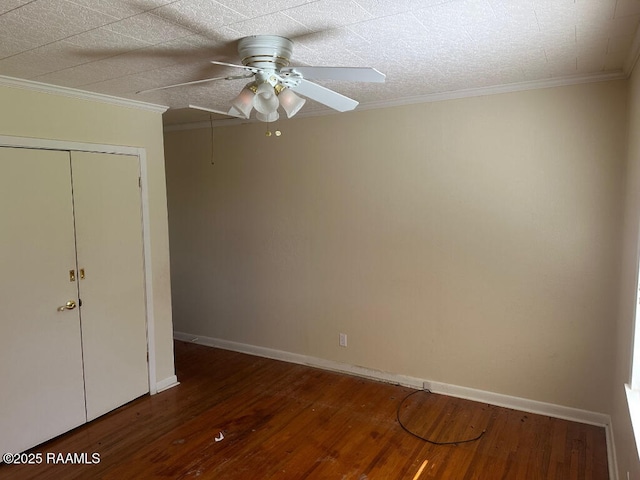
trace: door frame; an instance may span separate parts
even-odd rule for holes
[[[158,390],[156,379],[155,330],[153,301],[151,247],[149,218],[148,177],[146,148],[138,147],[85,143],[71,141],[0,135],[0,147],[24,148],[35,149],[65,151],[78,151],[137,156],[139,160],[142,214],[143,247],[145,290],[145,295],[148,365],[149,394],[154,395]]]

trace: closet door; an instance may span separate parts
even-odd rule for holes
[[[0,452],[21,452],[86,422],[85,410],[79,308],[62,308],[68,301],[77,303],[77,281],[71,281],[70,271],[75,272],[76,265],[69,153],[39,150],[0,147],[0,313]]]
[[[76,237],[81,307],[82,342],[83,346],[87,419],[91,420],[149,391],[147,357],[146,320],[141,203],[139,183],[139,162],[136,156],[72,152],[72,170],[76,228]]]

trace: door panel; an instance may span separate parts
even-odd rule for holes
[[[69,152],[64,152],[0,147],[0,304],[2,308],[0,318],[0,452],[20,452],[86,422],[79,313],[78,309],[58,311],[68,300],[77,301],[77,282],[71,282],[69,274],[76,266]]]
[[[72,152],[72,172],[74,191],[78,268],[84,270],[85,276],[79,280],[80,296],[82,300],[81,319],[84,360],[87,419],[91,420],[149,391],[147,358],[146,319],[141,205],[139,182],[139,162],[136,156]]]

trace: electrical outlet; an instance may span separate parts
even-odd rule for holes
[[[340,333],[339,336],[339,345],[342,347],[347,347],[347,334],[344,333]]]

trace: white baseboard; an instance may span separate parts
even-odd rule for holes
[[[159,393],[163,391],[179,385],[176,374],[172,376],[164,379],[156,383],[156,393]]]
[[[432,392],[526,412],[543,415],[596,426],[604,427],[606,434],[610,480],[618,480],[616,458],[610,416],[605,414],[491,392],[433,381],[415,377],[381,371],[285,351],[181,332],[174,332],[174,338],[177,340],[279,360],[372,379],[389,383],[421,389],[426,381],[429,385]]]

